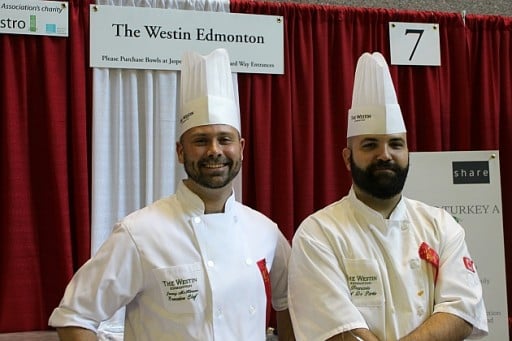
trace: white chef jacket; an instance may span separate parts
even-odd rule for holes
[[[467,249],[464,230],[446,211],[403,197],[388,220],[359,201],[352,188],[347,196],[306,218],[300,226],[293,239],[289,267],[289,307],[296,339],[305,341],[324,340],[340,333],[356,328],[367,328],[382,341],[395,341],[411,332],[434,313],[443,312],[457,315],[474,326],[470,339],[485,336],[488,330],[486,313],[480,281]],[[439,257],[439,268],[420,256],[419,248],[425,242]]]
[[[251,340],[264,341],[265,335],[267,304],[267,295],[271,295],[272,306],[278,311],[287,309],[287,263],[290,251],[289,243],[272,221],[260,213],[235,201],[232,194],[225,206],[225,213],[205,215],[203,202],[181,182],[175,195],[160,200],[129,215],[116,225],[112,234],[93,257],[77,272],[67,287],[61,303],[52,313],[48,324],[55,327],[78,326],[96,331],[100,322],[107,319],[121,307],[126,306],[125,325],[125,340],[159,341],[164,340],[223,340]]]

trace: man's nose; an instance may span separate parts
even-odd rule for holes
[[[207,153],[208,157],[209,156],[215,157],[221,154],[221,149],[220,145],[217,140],[213,140],[209,143]]]
[[[391,151],[389,145],[385,144],[383,144],[379,150],[378,159],[385,161],[388,161],[392,159],[391,156]]]

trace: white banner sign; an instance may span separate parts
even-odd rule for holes
[[[468,151],[466,152],[426,152],[410,154],[410,169],[404,193],[408,197],[420,200],[437,207],[442,207],[456,219],[464,228],[466,232],[466,240],[472,257],[476,264],[483,288],[489,326],[489,334],[484,340],[500,341],[509,340],[503,228],[502,213],[500,172],[498,151]]]
[[[0,33],[53,36],[68,37],[68,3],[59,1],[37,1],[9,0],[7,1],[0,1]]]
[[[216,48],[222,47],[227,50],[230,56],[233,72],[282,74],[284,70],[283,37],[283,17],[275,16],[181,10],[150,8],[91,5],[90,16],[90,67],[174,70],[180,70],[181,58],[184,51],[191,50],[206,55]]]

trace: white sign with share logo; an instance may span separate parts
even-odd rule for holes
[[[414,65],[437,66],[441,66],[440,55],[439,24],[433,23],[419,23],[389,22],[390,47],[391,57],[391,64],[396,65]]]
[[[404,191],[404,195],[444,209],[465,229],[466,241],[474,264],[464,259],[464,265],[477,268],[483,291],[489,329],[489,335],[481,339],[488,341],[496,341],[509,340],[507,301],[504,233],[502,215],[500,163],[498,150],[477,151],[410,152],[410,168]]]
[[[46,36],[53,36],[68,37],[68,3],[63,1],[15,0],[8,0],[6,1],[0,1],[0,33],[11,34],[41,35]]]

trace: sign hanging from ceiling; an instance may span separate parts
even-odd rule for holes
[[[283,33],[284,20],[282,16],[182,10],[152,8],[90,5],[90,67],[171,70],[180,70],[181,58],[184,51],[191,50],[206,55],[216,48],[225,48],[229,53],[233,72],[280,74],[284,74]]]

